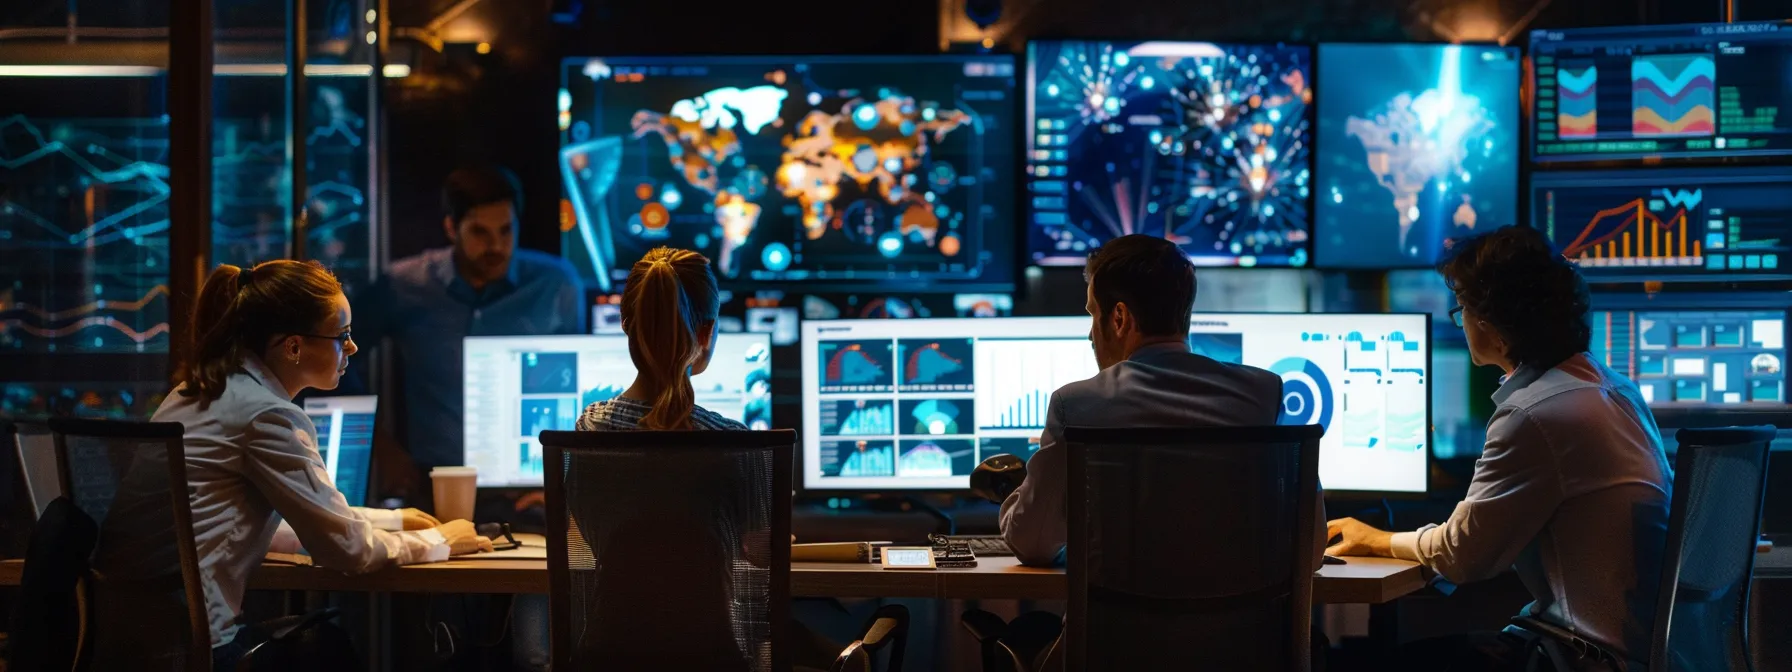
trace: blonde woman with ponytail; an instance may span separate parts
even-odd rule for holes
[[[696,406],[691,377],[706,370],[714,351],[720,302],[718,286],[707,258],[695,252],[667,247],[654,248],[633,266],[626,281],[621,308],[622,325],[637,374],[631,386],[614,400],[595,402],[585,410],[576,427],[582,431],[627,430],[746,430],[742,424]]]

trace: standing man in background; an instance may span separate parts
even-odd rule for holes
[[[427,475],[432,467],[464,465],[462,339],[467,336],[585,334],[584,290],[571,265],[562,258],[514,246],[522,204],[520,189],[512,172],[495,166],[456,170],[446,180],[442,192],[443,226],[451,245],[394,262],[388,271],[357,305],[356,334],[372,347],[389,338],[397,357],[401,396],[398,404],[382,404],[382,409],[402,408],[400,448],[385,442],[376,452],[383,495],[403,494],[413,506],[427,506],[432,495]]]

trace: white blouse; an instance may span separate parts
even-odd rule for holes
[[[316,445],[314,424],[291,399],[291,395],[264,364],[251,355],[228,379],[223,394],[213,402],[182,394],[184,385],[171,392],[151,420],[185,425],[185,456],[197,552],[214,647],[231,642],[236,633],[250,573],[260,564],[283,517],[317,564],[351,574],[371,572],[388,566],[446,560],[450,550],[441,534],[433,530],[409,532],[386,531],[401,526],[398,513],[351,508],[330,480]]]

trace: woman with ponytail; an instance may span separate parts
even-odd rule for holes
[[[690,377],[705,371],[713,355],[720,304],[719,291],[708,259],[695,252],[660,246],[652,250],[633,266],[626,281],[621,308],[622,325],[637,375],[631,386],[615,399],[589,405],[577,424],[580,431],[627,430],[746,430],[742,424],[696,406]]]
[[[269,635],[254,625],[239,622],[250,572],[262,562],[281,519],[287,522],[317,564],[349,573],[365,573],[391,565],[435,561],[489,547],[466,520],[442,523],[416,510],[391,511],[351,508],[332,484],[316,446],[314,424],[291,399],[306,389],[333,390],[356,347],[350,331],[351,309],[338,281],[316,262],[270,261],[248,269],[222,264],[207,279],[196,302],[189,359],[179,370],[181,383],[153,415],[154,422],[182,422],[195,539],[211,628],[215,669],[227,669]]]

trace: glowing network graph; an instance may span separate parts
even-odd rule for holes
[[[902,354],[903,362],[901,384],[904,390],[925,391],[968,391],[972,383],[972,347],[969,339],[951,339],[937,342],[902,341],[898,345],[898,352]]]
[[[1632,133],[1638,137],[1671,137],[1712,135],[1716,130],[1715,63],[1709,54],[1662,55],[1636,56],[1632,62]]]
[[[1561,65],[1557,81],[1557,94],[1559,102],[1558,136],[1565,139],[1590,139],[1598,136],[1597,114],[1598,110],[1597,88],[1598,78],[1598,68],[1595,62],[1570,62],[1565,60]]]

